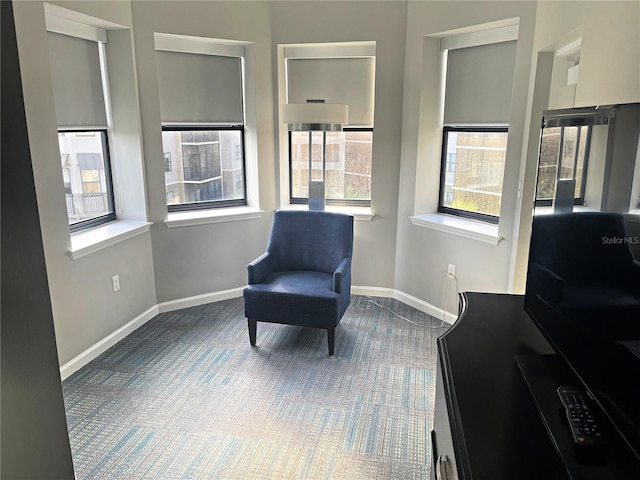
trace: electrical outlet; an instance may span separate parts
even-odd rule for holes
[[[113,291],[116,292],[120,290],[120,284],[119,275],[116,275],[112,277],[112,281]]]
[[[449,278],[455,278],[456,276],[455,272],[456,268],[455,265],[451,264],[448,265],[448,270],[447,274]]]

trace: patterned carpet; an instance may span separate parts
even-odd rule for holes
[[[334,357],[327,357],[326,331],[258,322],[257,348],[250,348],[241,298],[160,314],[62,383],[76,476],[78,480],[111,479],[357,479],[428,479],[431,461],[429,433],[431,429],[434,394],[435,339],[447,329],[438,328],[441,322],[396,300],[379,298],[352,296],[352,303],[336,331],[336,349]]]

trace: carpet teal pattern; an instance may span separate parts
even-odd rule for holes
[[[445,331],[440,321],[393,299],[375,298],[352,296],[352,303],[336,331],[336,349],[334,357],[327,356],[326,331],[258,322],[257,348],[250,347],[241,298],[159,314],[62,383],[75,471],[78,480],[117,479],[252,479],[428,479],[431,460],[430,448],[436,356],[435,339]],[[406,318],[399,318],[383,306]]]

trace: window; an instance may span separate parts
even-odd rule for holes
[[[498,223],[507,140],[507,128],[466,128],[444,127],[442,155],[442,173],[439,212],[447,213],[479,219],[494,223]]]
[[[82,131],[65,130],[59,132],[59,144],[70,228],[72,231],[100,224],[115,218],[113,192],[110,180],[109,162],[104,162],[108,155],[107,132],[103,130],[90,132]]]
[[[72,195],[71,180],[71,173],[69,168],[63,168],[63,177],[65,193],[67,195]]]
[[[441,156],[441,173],[438,212],[494,223],[499,221],[507,145],[512,83],[515,61],[516,41],[511,40],[471,46],[451,47],[447,53],[447,61],[443,137]]]
[[[371,195],[371,176],[373,128],[345,128],[343,132],[326,132],[326,175],[325,184],[327,205],[335,204],[370,205]],[[309,132],[289,132],[290,172],[291,183],[290,200],[292,204],[306,203],[308,199],[309,173]],[[319,172],[322,167],[322,133],[314,132],[312,142],[313,169]]]
[[[575,182],[574,195],[574,205],[584,205],[584,200],[589,149],[592,127],[588,125],[575,125],[573,126],[556,126],[544,128],[541,137],[538,171],[538,179],[535,204],[539,206],[546,205],[552,205],[555,196],[556,184],[558,180],[571,180]]]
[[[175,159],[175,168],[165,172],[168,211],[242,205],[246,204],[243,155],[244,131],[242,126],[225,128],[219,127],[164,127],[162,133],[163,149]]]
[[[165,172],[170,172],[172,171],[171,154],[170,152],[165,152],[164,154],[164,158]]]
[[[243,67],[244,48],[240,46],[220,48],[209,40],[201,42],[198,53],[172,50],[179,40],[156,34],[156,50],[162,122],[162,132],[167,208],[169,212],[247,205],[245,161]]]
[[[61,166],[70,231],[76,231],[116,220],[108,137],[109,131],[103,81],[106,77],[104,47],[107,34],[103,32],[103,40],[80,38],[59,33],[48,32],[48,42],[51,64],[58,131]]]
[[[301,46],[285,47],[287,103],[305,103],[310,99],[321,99],[328,103],[347,104],[349,109],[348,123],[341,132],[326,132],[326,163],[325,196],[327,205],[344,205],[367,206],[371,205],[371,181],[372,169],[375,75],[375,44],[371,42],[356,46],[348,44],[334,44],[330,46],[320,46],[312,44]],[[323,132],[290,132],[288,136],[289,200],[291,204],[308,204],[309,174],[309,142],[311,137],[312,174],[313,178],[321,177]]]

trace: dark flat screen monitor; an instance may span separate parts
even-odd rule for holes
[[[640,107],[640,103],[543,112],[537,187],[528,267],[525,306],[529,315],[557,353],[563,358],[599,405],[635,455],[640,461],[640,262]]]

